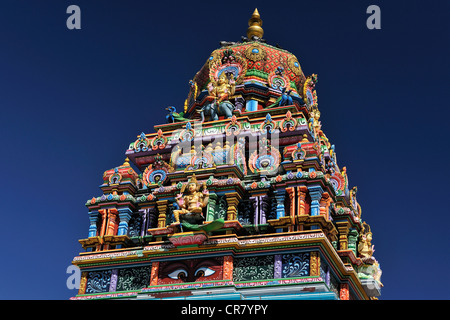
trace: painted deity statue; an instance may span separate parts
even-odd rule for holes
[[[203,183],[203,190],[204,191],[200,192],[200,186],[197,182],[196,178],[194,174],[188,183],[182,187],[180,194],[177,195],[176,199],[179,209],[173,211],[175,218],[176,222],[180,223],[180,220],[184,220],[190,223],[197,223],[203,221],[203,216],[202,212],[203,208],[207,205],[209,198],[209,192],[206,188],[206,183]]]
[[[222,73],[217,82],[216,86],[215,86],[210,82],[208,85],[208,90],[209,96],[215,99],[216,103],[220,104],[223,101],[225,101],[229,99],[231,95],[235,94],[235,80],[231,78],[229,80],[227,77],[225,73]]]
[[[314,134],[317,138],[321,130],[321,122],[319,121],[320,117],[320,111],[317,109],[312,109],[310,112],[311,115],[310,120],[310,129]]]
[[[363,229],[360,235],[360,241],[358,247],[358,251],[360,256],[364,258],[368,259],[372,258],[374,251],[374,245],[371,244],[372,238],[372,231],[371,233],[370,228],[367,224],[363,223]]]
[[[206,104],[199,112],[202,114],[202,120],[204,120],[204,116],[205,114],[210,116],[210,120],[214,121],[219,119],[219,115],[223,115],[226,118],[231,118],[235,107],[229,100],[235,92],[235,87],[236,83],[232,75],[228,78],[224,71],[219,77],[216,82],[212,81],[208,84],[208,92],[209,94],[207,98],[211,102]]]

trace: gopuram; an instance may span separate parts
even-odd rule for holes
[[[202,67],[189,82],[189,93],[183,106],[165,106],[167,114],[164,124],[155,125],[152,132],[139,134],[125,152],[123,164],[104,172],[101,187],[102,194],[87,201],[89,228],[86,238],[78,240],[84,250],[71,262],[81,269],[80,292],[70,299],[195,299],[284,300],[305,299],[364,300],[377,299],[382,287],[380,266],[374,256],[371,227],[363,219],[356,186],[350,186],[346,168],[338,165],[335,147],[322,130],[316,90],[317,74],[305,76],[296,57],[288,51],[266,43],[259,13],[256,9],[250,18],[247,33],[239,42],[221,42],[221,47],[213,51]]]

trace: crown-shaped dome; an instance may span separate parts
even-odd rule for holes
[[[255,80],[266,80],[261,82],[272,88],[277,89],[283,85],[290,85],[297,93],[301,88],[306,78],[303,73],[299,62],[296,56],[287,51],[259,41],[251,41],[247,42],[231,44],[215,50],[210,55],[204,65],[194,78],[200,90],[205,88],[209,81],[216,81],[222,73],[231,74],[236,78],[236,84],[245,84]],[[279,82],[286,79],[289,83]]]
[[[307,101],[304,90],[307,78],[302,71],[299,61],[295,55],[281,48],[266,43],[262,36],[264,32],[262,28],[262,21],[256,8],[249,21],[249,27],[247,31],[247,37],[242,37],[240,42],[221,42],[221,47],[212,52],[202,67],[190,82],[191,88],[184,107],[184,113],[191,119],[198,114],[198,110],[204,108],[205,104],[210,103],[213,98],[217,98],[219,102],[234,99],[232,103],[235,108],[243,112],[248,111],[254,111],[259,108],[265,108],[272,104],[286,91],[291,96],[293,104],[304,105]],[[211,93],[211,90],[218,87],[223,87],[222,93],[226,93],[222,99]],[[249,104],[249,100],[254,101]]]

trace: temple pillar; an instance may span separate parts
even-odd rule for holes
[[[353,229],[349,231],[348,236],[348,249],[352,250],[356,257],[358,256],[357,249],[357,243],[358,237],[359,235],[357,230]]]
[[[295,191],[293,187],[288,187],[290,188],[286,188],[286,191],[288,195],[289,199],[289,215],[290,217],[294,217],[295,215]]]
[[[297,205],[298,205],[297,209],[297,213],[300,217],[300,215],[305,215],[309,214],[305,211],[305,202],[306,196],[308,189],[306,186],[300,186],[298,187],[297,188],[298,196],[298,200]]]
[[[290,232],[294,231],[295,219],[295,191],[294,187],[285,188],[289,198],[289,214],[291,222],[291,226],[290,224],[289,229]]]
[[[104,230],[104,234],[101,236],[112,236],[116,235],[118,228],[118,210],[116,209],[107,209],[103,219],[103,223],[106,227],[101,229]],[[106,242],[103,246],[103,250],[109,250],[110,248],[110,244]]]
[[[151,205],[151,206],[144,208],[140,209],[139,212],[141,215],[142,219],[142,223],[140,232],[140,236],[143,237],[147,234],[147,230],[151,228],[154,228],[157,224],[157,220],[158,216],[156,211],[156,207],[155,205]]]
[[[285,216],[285,208],[284,204],[286,192],[284,189],[281,189],[274,191],[277,205],[276,214],[277,214],[276,218],[278,219]]]
[[[254,216],[253,223],[254,225],[265,224],[267,221],[267,213],[268,213],[270,209],[270,205],[269,200],[267,194],[263,194],[265,195],[261,195],[250,197],[250,202],[251,200],[254,210]]]
[[[227,220],[236,220],[237,218],[237,213],[238,205],[240,198],[239,194],[236,192],[226,193],[227,206],[228,204],[227,211]]]
[[[147,222],[146,226],[144,230],[144,235],[148,233],[147,232],[148,229],[156,227],[158,224],[158,214],[156,205],[152,205],[151,207],[147,208]]]
[[[320,208],[319,211],[320,215],[321,215],[325,216],[326,220],[329,220],[329,207],[331,203],[331,198],[328,193],[329,192],[324,192],[322,195],[322,197],[319,204]]]
[[[140,209],[139,211],[139,215],[140,214],[142,218],[142,222],[141,226],[140,235],[142,238],[146,233],[147,228],[148,230],[149,210],[148,208],[144,209]]]
[[[259,223],[259,203],[258,198],[256,195],[255,197],[251,197],[249,198],[250,202],[252,205],[254,213],[253,218],[253,223],[254,225],[258,225]]]
[[[118,228],[118,235],[127,235],[128,231],[128,227],[129,221],[131,218],[132,210],[128,208],[124,209],[119,209],[119,216],[120,222]]]
[[[106,209],[102,209],[98,211],[101,217],[101,221],[102,221],[98,235],[101,237],[105,235],[106,231],[107,222],[108,218],[108,212]]]
[[[99,215],[101,218],[101,223],[100,230],[98,230],[98,235],[99,237],[103,237],[105,235],[106,231],[107,222],[108,218],[108,212],[106,209],[103,209],[99,210]],[[102,247],[101,241],[97,246],[96,244],[96,251],[100,251]]]
[[[339,222],[336,222],[337,230],[338,228],[339,240],[339,249],[342,250],[347,250],[348,248],[348,235],[350,223],[347,221],[343,221]]]
[[[315,216],[319,215],[320,211],[320,204],[319,202],[322,196],[323,190],[321,186],[317,185],[312,185],[307,187],[311,198],[311,216]]]
[[[260,210],[259,215],[259,223],[261,224],[265,224],[267,221],[267,214],[269,213],[270,209],[270,205],[269,201],[268,196],[266,193],[265,195],[259,196],[259,200],[260,204],[259,206]]]
[[[168,200],[160,200],[158,201],[157,202],[157,206],[159,214],[158,219],[158,228],[162,228],[166,227],[166,215],[168,207]]]
[[[93,211],[89,213],[89,220],[90,222],[89,233],[88,237],[95,237],[97,234],[97,226],[98,220],[100,215],[98,211]]]
[[[207,207],[206,220],[207,221],[213,221],[215,216],[216,205],[217,199],[218,198],[217,194],[210,192],[209,195],[209,199]]]
[[[108,212],[108,219],[106,231],[105,235],[115,235],[115,234],[118,227],[117,221],[118,223],[118,210],[116,209],[109,209]]]

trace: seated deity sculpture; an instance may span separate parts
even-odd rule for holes
[[[203,213],[202,214],[203,208],[207,205],[209,198],[209,192],[206,188],[206,183],[203,184],[203,189],[204,190],[200,191],[201,186],[197,182],[196,178],[194,174],[188,183],[182,187],[180,194],[177,195],[176,200],[179,209],[173,211],[174,216],[177,223],[184,221],[193,224],[198,224],[204,220]]]
[[[208,94],[207,99],[208,101],[199,112],[200,112],[202,117],[203,122],[205,118],[205,115],[210,117],[210,121],[218,120],[220,115],[226,118],[231,118],[233,114],[235,107],[229,100],[235,92],[235,81],[232,75],[229,78],[224,72],[218,77],[217,82],[211,81],[208,85]]]

